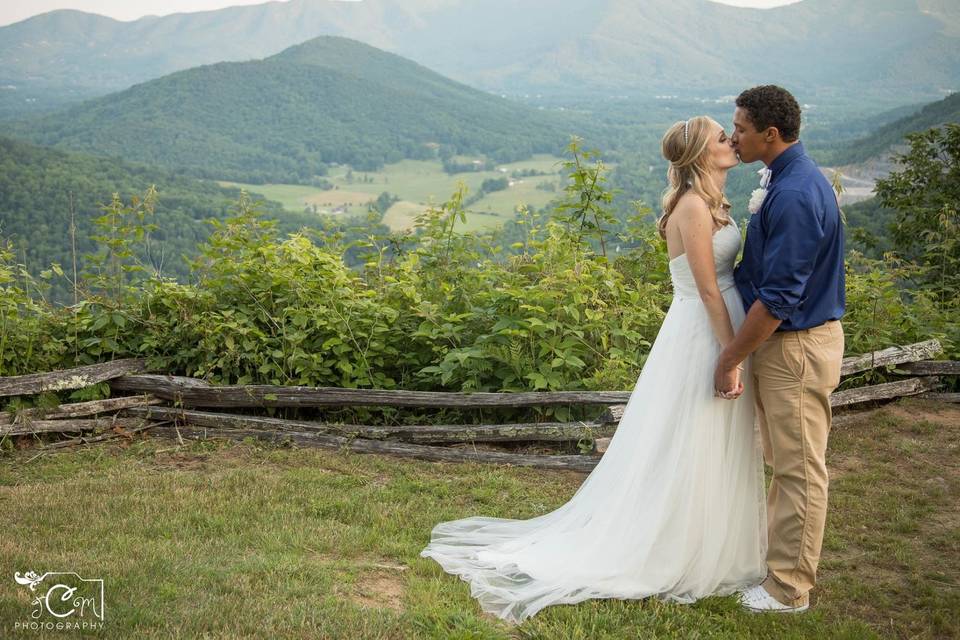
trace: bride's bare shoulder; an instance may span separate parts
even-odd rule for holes
[[[677,223],[703,222],[712,218],[709,208],[705,200],[699,195],[689,190],[687,193],[683,194],[677,202],[672,212],[672,216],[676,219]]]

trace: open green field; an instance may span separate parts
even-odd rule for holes
[[[431,205],[437,205],[449,199],[461,181],[467,188],[467,196],[476,193],[485,179],[509,176],[512,171],[531,169],[550,174],[516,178],[508,189],[489,194],[469,207],[466,229],[480,229],[499,225],[505,220],[513,218],[517,207],[523,203],[540,209],[560,194],[564,180],[562,158],[540,154],[528,160],[499,165],[497,170],[447,174],[439,161],[406,160],[388,165],[378,172],[353,171],[344,166],[333,168],[326,179],[336,186],[332,191],[309,186],[280,184],[256,185],[221,181],[222,185],[240,187],[281,203],[288,210],[302,212],[315,206],[318,214],[341,215],[358,215],[366,212],[368,203],[385,191],[401,198],[383,219],[394,231],[409,228],[417,214]],[[537,190],[536,185],[546,182],[553,184],[556,191]],[[459,160],[466,162],[471,159],[465,157]]]
[[[361,213],[366,211],[366,204],[375,199],[377,194],[372,195],[364,191],[338,190],[325,191],[312,186],[285,184],[269,184],[259,185],[221,181],[217,181],[219,185],[242,188],[282,204],[287,210],[301,212],[313,205],[317,206],[317,212],[331,215]]]
[[[61,638],[64,632],[14,631],[13,624],[30,616],[31,591],[12,580],[15,572],[69,571],[105,580],[105,628],[83,635],[98,638],[390,638],[724,639],[879,638],[960,638],[960,406],[908,400],[863,413],[832,433],[828,461],[831,473],[830,507],[819,581],[809,613],[793,615],[743,613],[733,597],[710,597],[691,606],[656,601],[602,600],[550,607],[517,627],[480,612],[465,583],[418,555],[437,522],[474,515],[529,518],[564,505],[584,479],[583,473],[471,464],[434,463],[373,455],[239,443],[177,441],[138,434],[130,442],[42,454],[32,445],[0,456],[0,512],[5,528],[0,540],[0,637]]]

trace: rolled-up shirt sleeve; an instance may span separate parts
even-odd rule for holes
[[[821,240],[824,236],[824,231],[818,219],[815,208],[806,194],[798,191],[787,190],[775,192],[762,213],[765,239],[762,260],[762,277],[758,285],[753,286],[755,295],[773,316],[783,321],[788,320],[806,299],[805,290],[816,261]]]

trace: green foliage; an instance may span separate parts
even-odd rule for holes
[[[210,234],[204,219],[221,219],[229,215],[229,203],[237,199],[240,191],[180,175],[172,171],[39,147],[0,137],[0,217],[3,234],[16,242],[16,259],[34,274],[59,264],[66,275],[48,279],[49,289],[45,289],[48,300],[61,303],[74,302],[75,281],[79,280],[79,273],[94,266],[86,264],[83,255],[94,255],[106,249],[92,237],[100,233],[94,220],[104,215],[103,206],[114,201],[113,194],[141,194],[154,185],[159,195],[152,216],[161,228],[149,233],[151,243],[141,243],[134,249],[141,264],[154,271],[186,281],[191,273],[183,256],[196,256],[198,244]],[[265,203],[265,215],[280,219],[284,231],[293,231],[303,226],[321,229],[325,226],[317,217],[284,211],[278,203]],[[77,273],[72,269],[75,255],[77,259]]]
[[[593,253],[578,225],[524,210],[519,216],[526,238],[510,257],[503,256],[493,235],[458,231],[466,219],[463,203],[466,190],[462,186],[446,204],[425,211],[407,237],[370,232],[366,240],[344,244],[335,236],[318,245],[299,233],[278,239],[275,227],[244,192],[227,220],[211,220],[213,232],[190,262],[194,283],[181,285],[141,265],[142,244],[149,242],[157,193],[151,190],[126,204],[116,197],[98,220],[96,266],[83,276],[85,298],[74,306],[54,309],[37,304],[33,314],[11,315],[3,335],[29,341],[32,333],[17,329],[46,316],[50,325],[34,332],[33,345],[45,344],[47,358],[23,347],[6,349],[6,359],[19,371],[90,362],[102,358],[142,355],[156,369],[206,378],[214,382],[325,385],[349,387],[498,390],[629,387],[660,324],[669,293],[663,278],[647,281],[641,271],[662,259],[652,235],[631,238],[647,246],[611,261]],[[608,202],[599,166],[576,175],[590,178],[588,202]],[[22,287],[5,289],[5,304],[32,303]],[[345,264],[344,254],[360,249],[366,262],[358,272]],[[6,272],[15,273],[9,253]]]
[[[883,206],[878,198],[874,197],[866,200],[843,206],[843,212],[847,222],[847,243],[848,249],[852,249],[874,258],[880,258],[883,254],[893,250],[891,235],[889,228],[895,218],[896,212]]]
[[[579,249],[584,238],[594,238],[599,242],[602,255],[607,258],[605,238],[607,228],[603,225],[612,225],[617,221],[611,212],[609,206],[613,199],[613,193],[603,188],[606,178],[603,174],[604,166],[598,157],[592,167],[585,163],[598,156],[597,152],[581,150],[579,138],[573,137],[566,150],[574,157],[564,163],[564,167],[570,170],[568,183],[564,190],[566,197],[556,208],[561,222],[565,223],[575,238],[575,249]]]
[[[920,286],[934,293],[942,304],[951,303],[956,306],[960,290],[960,124],[948,124],[943,127],[908,135],[910,150],[895,157],[902,168],[877,181],[877,194],[882,205],[897,212],[891,230],[894,249],[907,259],[918,265],[917,275]]]
[[[910,281],[916,270],[915,266],[897,259],[894,255],[888,254],[881,260],[867,258],[854,251],[847,260],[846,281],[847,308],[843,319],[847,352],[856,354],[869,352],[900,344],[908,344],[936,338],[941,341],[947,358],[960,356],[960,324],[951,310],[942,306],[931,292],[922,289],[905,291],[902,283]]]
[[[194,288],[169,283],[151,300],[151,355],[158,356],[157,365],[184,369],[191,374],[218,382],[322,385],[390,388],[396,384],[389,374],[398,349],[388,338],[395,311],[378,303],[375,292],[368,289],[332,249],[316,246],[300,233],[278,242],[269,223],[259,219],[256,207],[245,196],[238,204],[236,215],[219,225],[201,252],[201,257],[195,264],[198,281]],[[178,304],[170,305],[165,294],[173,293]],[[167,339],[172,329],[177,339]]]
[[[529,232],[519,252],[502,261],[462,246],[453,252],[430,250],[442,236],[444,216],[428,221],[424,234],[435,239],[397,264],[397,273],[413,274],[415,269],[438,280],[437,287],[416,287],[408,290],[416,296],[407,306],[417,309],[420,323],[411,338],[427,352],[434,364],[419,370],[430,387],[475,390],[543,390],[593,388],[609,383],[626,388],[633,380],[661,320],[667,302],[664,287],[642,281],[627,263],[613,265],[589,252],[589,248],[563,221],[547,220],[523,210],[519,221]],[[456,198],[447,216],[456,220]]]
[[[53,345],[49,339],[50,310],[31,296],[28,291],[35,283],[22,264],[15,263],[12,240],[4,239],[0,249],[0,376],[20,375],[38,370],[52,369],[57,360],[55,351],[51,353]]]
[[[385,191],[384,190],[367,208],[372,212],[378,213],[381,217],[388,211],[391,206],[400,200],[400,198]]]
[[[0,376],[60,368],[120,357],[143,355],[154,370],[205,378],[213,382],[483,391],[585,389],[628,389],[634,384],[670,301],[670,280],[665,246],[648,220],[651,210],[633,202],[634,213],[619,230],[608,208],[615,195],[605,188],[605,165],[572,140],[565,199],[552,211],[519,210],[515,225],[501,232],[464,232],[466,187],[461,185],[448,202],[424,211],[409,234],[384,233],[372,211],[369,227],[330,229],[324,237],[310,238],[309,230],[281,235],[278,226],[244,191],[224,219],[211,219],[212,232],[188,261],[192,280],[185,284],[165,277],[142,260],[153,235],[157,195],[153,188],[125,203],[116,195],[94,222],[96,247],[77,285],[83,299],[68,307],[54,307],[42,301],[44,280],[33,280],[7,244],[0,256]],[[951,354],[960,342],[956,316],[933,289],[902,290],[923,269],[907,261],[878,262],[853,254],[848,267],[848,351],[855,353],[939,336]],[[547,412],[559,419],[571,418],[569,408],[559,407]],[[109,390],[93,388],[78,392],[92,398]],[[60,265],[52,265],[45,277],[62,276]]]
[[[485,179],[481,185],[480,190],[486,193],[490,193],[507,189],[509,185],[509,179],[505,177],[493,178]]]
[[[451,174],[480,171],[490,171],[496,169],[496,162],[491,160],[462,162],[458,162],[450,157],[444,157],[445,153],[453,153],[454,149],[445,144],[441,149],[441,158],[443,162],[444,171]]]
[[[135,243],[149,246],[150,232],[157,230],[157,225],[146,221],[148,217],[152,218],[156,208],[157,190],[152,185],[146,192],[142,200],[134,195],[129,206],[124,206],[118,194],[114,193],[110,204],[102,207],[104,215],[94,220],[94,224],[102,230],[102,234],[91,236],[104,250],[100,253],[87,256],[87,264],[92,271],[85,275],[92,290],[101,290],[106,296],[122,300],[131,292],[129,280],[134,274],[146,272],[146,267],[138,260],[134,250]]]

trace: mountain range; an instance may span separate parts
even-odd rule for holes
[[[845,165],[855,164],[873,160],[886,161],[892,152],[900,148],[906,148],[907,144],[904,138],[909,133],[922,131],[935,127],[940,127],[947,123],[960,123],[960,93],[955,93],[942,100],[923,105],[902,117],[884,125],[863,138],[844,144],[842,152],[837,155],[833,162]]]
[[[842,173],[845,190],[842,201],[846,203],[859,202],[873,198],[876,181],[901,168],[895,158],[896,154],[906,152],[909,147],[906,135],[941,127],[946,124],[960,122],[960,93],[955,93],[941,100],[924,105],[916,106],[900,117],[875,128],[870,134],[838,143],[831,148],[822,148],[819,155],[823,163],[837,167]],[[870,205],[869,212],[876,215],[878,205]],[[873,224],[876,232],[882,231],[882,225]]]
[[[410,61],[359,42],[339,37],[321,36],[263,60],[206,65],[181,71],[9,127],[11,132],[34,143],[167,167],[202,177],[249,182],[308,182],[325,173],[328,163],[349,164],[355,169],[370,170],[404,158],[425,159],[468,153],[486,155],[498,162],[509,162],[538,152],[558,153],[580,126],[570,115],[538,109],[456,83]]]
[[[491,92],[598,93],[608,95],[638,93],[733,93],[746,85],[774,81],[806,94],[854,96],[898,92],[903,103],[937,98],[960,87],[960,4],[954,0],[807,0],[768,10],[739,8],[702,0],[402,0],[291,0],[202,12],[145,17],[129,23],[71,10],[53,11],[0,29],[0,111],[41,109],[68,93],[80,97],[123,89],[140,82],[199,65],[266,57],[319,35],[346,36],[411,59],[451,78]],[[33,102],[22,105],[22,95],[34,95]]]

